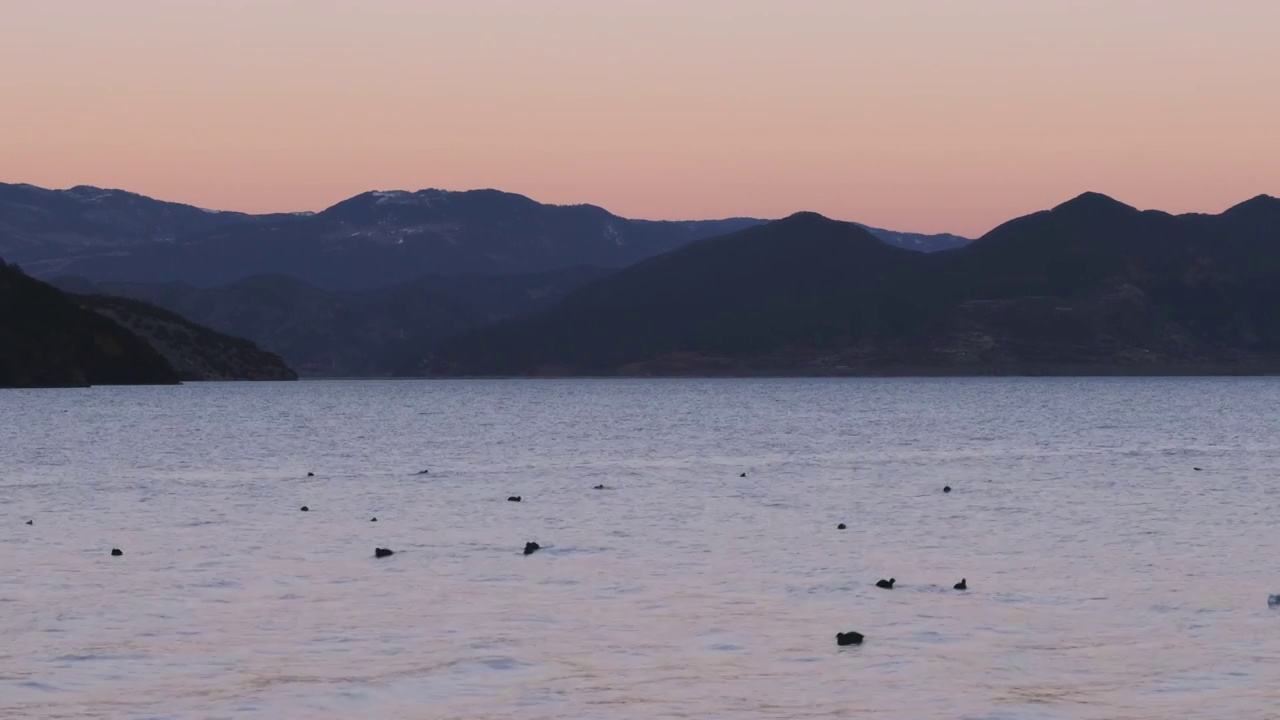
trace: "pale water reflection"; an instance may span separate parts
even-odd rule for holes
[[[1280,703],[1280,611],[1267,605],[1280,588],[1277,481],[1280,381],[1270,379],[950,379],[894,380],[319,382],[0,392],[0,713],[1,718],[1044,718],[1274,718]],[[836,632],[864,632],[863,646],[836,647]],[[891,592],[873,587],[881,577],[898,579]]]

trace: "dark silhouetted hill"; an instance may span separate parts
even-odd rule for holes
[[[56,288],[28,277],[16,267],[0,263],[0,387],[70,387],[118,384],[173,384],[179,382],[175,370],[147,343],[108,318],[83,308]]]
[[[78,295],[73,298],[83,306],[111,319],[147,342],[168,361],[183,381],[296,381],[298,376],[278,355],[262,350],[251,341],[221,333],[190,321],[174,313],[138,300],[100,295]]]

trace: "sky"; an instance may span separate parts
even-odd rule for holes
[[[369,189],[498,188],[554,203],[592,203],[629,217],[680,219],[734,216],[778,217],[802,210],[899,230],[978,235],[1006,219],[1057,204],[1090,189],[1144,208],[1215,213],[1258,194],[1280,194],[1280,1],[1265,0],[0,0],[0,181],[62,187],[84,184],[118,188],[211,208],[257,212],[315,210]]]

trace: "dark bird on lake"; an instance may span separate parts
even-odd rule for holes
[[[123,555],[123,553],[120,549],[116,548],[112,548],[111,555],[114,557],[118,557]]]
[[[525,546],[523,554],[526,555],[530,555],[539,550],[541,546],[535,542],[527,542]]]
[[[506,499],[510,502],[522,502],[522,497],[520,496],[511,496]]]
[[[837,529],[842,530],[846,529],[846,524],[842,523],[838,524]]]
[[[307,477],[313,477],[315,476],[314,472],[308,472],[307,475]]]
[[[965,578],[962,578],[962,580],[954,585],[953,589],[962,591],[967,590],[967,582]]]
[[[1280,594],[1269,595],[1268,602],[1268,606],[1273,608],[1280,607]]]
[[[846,633],[837,633],[836,639],[839,646],[859,645],[863,643],[864,637],[861,633],[851,631]]]
[[[740,478],[744,478],[748,475],[744,472],[740,474]]]
[[[33,521],[32,520],[28,520],[26,523],[26,525],[33,525]]]
[[[606,489],[605,485],[603,484],[598,484],[592,488],[596,490],[601,490]]]
[[[893,589],[896,579],[891,577],[889,580],[880,579],[876,584],[877,587],[883,589]]]
[[[1202,471],[1202,468],[1198,467],[1193,467],[1193,470],[1196,471]]]
[[[376,522],[378,521],[376,517],[372,517],[374,518],[371,518],[370,522]]]
[[[943,491],[945,493],[949,493],[953,490],[952,489],[948,484],[948,486],[944,486]]]
[[[309,512],[309,507],[304,505],[300,509],[301,512]]]
[[[394,554],[394,551],[388,548],[375,548],[375,558],[382,558],[390,556]]]
[[[421,475],[429,474],[429,470],[423,469],[416,474]]]

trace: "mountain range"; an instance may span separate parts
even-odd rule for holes
[[[1254,373],[1280,370],[1280,200],[1262,195],[1218,215],[1176,215],[1135,209],[1102,195],[1088,193],[1053,209],[1011,221],[961,248],[926,255],[889,246],[859,226],[805,213],[686,246],[586,285],[544,311],[473,331],[448,341],[403,370],[405,374],[471,375],[902,374]]]
[[[1262,195],[1218,215],[1143,212],[1095,192],[1004,224],[973,242],[954,236],[912,236],[801,213],[776,221],[737,219],[680,223],[627,220],[591,206],[550,206],[498,191],[367,192],[316,214],[260,216],[211,212],[116,191],[0,186],[0,248],[77,297],[72,303],[118,319],[161,347],[178,316],[263,347],[255,372],[270,374],[272,352],[304,375],[582,375],[1259,373],[1280,368],[1280,200]],[[118,313],[153,305],[177,315],[137,322]],[[223,366],[196,363],[207,376]]]
[[[592,205],[547,206],[520,195],[492,190],[453,192],[438,190],[365,192],[317,213],[257,215],[213,211],[157,200],[124,191],[81,186],[65,190],[0,184],[0,255],[36,277],[78,275],[98,282],[183,282],[199,287],[214,287],[261,275],[286,275],[327,290],[350,291],[379,289],[413,281],[423,276],[469,274],[500,275],[534,274],[583,266],[618,269],[696,241],[765,223],[751,218],[680,222],[625,219]],[[927,251],[961,246],[968,241],[955,235],[926,235],[871,229],[887,243]]]

